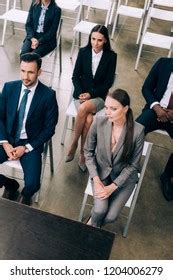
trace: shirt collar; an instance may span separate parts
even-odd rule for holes
[[[32,92],[34,93],[38,84],[38,79],[36,83],[34,86],[32,86],[27,88],[23,83],[22,86],[22,90],[21,88],[22,92],[26,89],[28,89]]]
[[[48,10],[49,6],[51,2],[46,6],[42,3],[41,6],[42,9]]]
[[[102,49],[99,53],[95,53],[95,52],[92,48],[92,57],[101,57],[103,53],[103,51]]]

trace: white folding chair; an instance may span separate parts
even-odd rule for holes
[[[144,144],[142,155],[144,158],[140,173],[138,174],[139,178],[139,179],[131,195],[125,205],[125,207],[128,207],[129,209],[129,213],[127,219],[127,221],[123,230],[123,237],[127,237],[129,227],[133,214],[136,203],[139,193],[143,180],[145,173],[146,169],[149,159],[152,147],[153,144],[145,141]],[[91,179],[89,177],[88,181],[87,186],[85,190],[81,208],[78,220],[82,222],[83,218],[85,207],[87,204],[88,195],[93,196],[91,183]]]
[[[59,72],[61,75],[62,69],[62,44],[61,35],[63,19],[61,17],[59,24],[57,32],[57,45],[55,49],[53,51],[43,58],[43,63],[42,72],[51,74],[50,75],[50,78],[48,86],[51,87],[52,87],[55,71],[56,64],[58,55],[59,53]],[[45,66],[44,68],[44,64],[46,64],[46,60],[50,58],[53,57],[53,60],[51,64],[51,67],[47,67]],[[49,69],[50,68],[50,70],[46,70]]]
[[[62,135],[61,140],[61,145],[64,145],[66,134],[68,128],[69,118],[72,117],[74,119],[76,117],[77,113],[77,111],[73,97],[73,94],[74,88],[72,85],[72,89],[70,95],[69,101],[65,114],[65,121]]]
[[[17,0],[14,0],[13,4],[13,8],[10,8],[10,0],[7,0],[6,5],[6,11],[5,13],[1,15],[1,19],[3,19],[4,20],[2,36],[1,45],[3,46],[4,44],[6,31],[7,27],[7,23],[8,21],[12,22],[13,30],[13,36],[14,34],[14,30],[16,29],[21,30],[21,28],[18,28],[14,27],[14,23],[16,23],[25,24],[27,19],[28,13],[28,11],[24,11],[17,8]],[[24,30],[23,28],[22,30]]]
[[[144,45],[146,45],[154,47],[161,48],[169,50],[168,53],[168,57],[172,56],[171,55],[172,50],[173,46],[173,38],[172,36],[164,35],[152,32],[148,32],[148,28],[152,19],[156,19],[169,22],[173,22],[173,11],[169,11],[155,8],[150,7],[145,24],[143,31],[143,34],[140,43],[136,61],[135,66],[135,70],[137,70],[143,46]]]
[[[48,156],[48,151],[49,149],[50,163],[50,171],[52,175],[54,171],[53,153],[52,140],[51,138],[47,143],[45,143],[43,152],[42,157],[42,169],[40,182],[42,183],[45,169],[47,156]],[[23,173],[22,167],[19,160],[14,160],[10,161],[7,161],[2,164],[3,169],[4,167],[4,172],[7,173],[6,171],[10,168],[11,169],[14,171],[16,171],[15,170],[21,174],[22,171]],[[35,195],[35,202],[38,203],[40,194],[41,186],[40,189]],[[20,175],[20,177],[15,175],[15,173],[13,172],[9,177],[18,179],[19,180],[24,180],[20,178],[22,177]],[[32,177],[32,174],[31,175]]]
[[[115,17],[113,27],[111,35],[111,39],[113,39],[116,27],[117,27],[118,19],[118,18],[120,15],[123,16],[135,18],[141,21],[139,25],[137,38],[136,43],[137,45],[139,42],[142,30],[144,19],[146,12],[147,8],[148,0],[145,0],[143,8],[135,7],[126,5],[122,5],[122,0],[118,0],[117,9],[115,15]]]
[[[98,23],[84,19],[82,19],[82,14],[85,8],[86,8],[88,12],[88,9],[93,8],[94,8],[96,12],[98,10],[105,11],[106,13],[105,20],[103,20],[102,25],[103,23],[106,27],[108,25],[109,21],[110,14],[111,10],[112,2],[109,1],[111,0],[106,0],[102,1],[98,0],[81,0],[80,5],[79,12],[77,17],[76,24],[73,30],[74,30],[73,43],[72,41],[71,53],[70,57],[72,57],[75,45],[76,39],[77,34],[85,34],[89,35],[93,27],[100,23]]]
[[[65,11],[73,13],[75,15],[78,10],[78,9],[80,5],[80,1],[78,0],[58,0],[54,1],[56,2],[58,6],[62,9],[62,17],[65,18],[72,19],[76,19],[76,16],[75,18],[70,16],[65,16],[63,12],[65,12]]]

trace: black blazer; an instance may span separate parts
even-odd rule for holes
[[[61,15],[61,10],[56,4],[53,0],[48,7],[48,9],[46,12],[43,30],[45,30],[44,31],[41,36],[38,40],[40,45],[41,44],[48,43],[52,44],[53,49],[54,48],[56,47],[56,34],[58,27]],[[25,26],[26,32],[27,34],[25,39],[30,39],[34,37],[36,37],[36,33],[38,25],[38,23],[41,11],[41,4],[35,5],[34,6],[34,1],[33,1],[30,7],[28,16],[27,21]]]
[[[58,107],[55,92],[40,82],[38,82],[31,104],[28,114],[26,122],[26,131],[28,138],[28,142],[34,149],[39,148],[43,148],[43,144],[49,140],[53,136],[58,119]],[[17,109],[22,85],[22,81],[12,81],[14,82],[9,82],[4,85],[2,92],[0,95],[0,140],[8,140],[10,144],[14,144],[14,125],[16,118]]]
[[[166,90],[167,86],[170,76],[173,71],[173,58],[160,58],[154,65],[148,75],[146,79],[142,88],[142,92],[145,99],[147,103],[145,108],[149,108],[152,103],[157,101],[160,102]]]
[[[104,50],[101,59],[94,77],[92,73],[92,49],[88,47],[80,48],[78,55],[73,73],[72,79],[74,86],[74,91],[73,98],[78,99],[80,94],[86,92],[90,93],[91,98],[100,97],[103,99],[105,99],[109,89],[112,85],[114,80],[117,59],[117,55],[114,51],[110,50]]]

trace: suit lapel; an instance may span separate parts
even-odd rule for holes
[[[108,159],[111,163],[111,137],[112,127],[112,123],[107,120],[107,122],[105,124],[104,129],[104,133],[105,145],[108,158]]]
[[[94,77],[96,80],[99,76],[101,72],[102,75],[102,70],[104,66],[107,61],[107,57],[106,52],[103,51],[103,53],[98,66]]]
[[[9,127],[10,125],[10,130],[12,130],[14,121],[15,121],[16,117],[17,110],[19,101],[20,95],[21,90],[22,82],[19,81],[15,88],[11,90],[13,91],[12,92],[14,91],[14,93],[12,93],[10,104],[9,102],[9,105],[11,109],[10,111],[11,113],[9,120],[10,120]]]
[[[126,124],[125,124],[122,131],[117,144],[115,150],[113,152],[113,158],[116,156],[124,144],[125,137],[126,131]]]
[[[40,102],[40,100],[42,97],[44,93],[43,94],[43,90],[41,90],[41,84],[39,81],[35,91],[30,107],[27,118],[27,120],[29,119],[33,112],[36,108]]]
[[[87,49],[87,52],[85,58],[86,58],[85,61],[86,66],[88,69],[87,73],[88,72],[91,76],[93,76],[92,71],[92,50],[91,49]]]

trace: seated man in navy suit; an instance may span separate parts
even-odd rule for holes
[[[145,134],[158,129],[162,129],[167,131],[171,138],[173,138],[173,58],[160,58],[154,65],[151,70],[143,85],[142,90],[143,95],[147,103],[143,110],[141,115],[135,120],[145,126]],[[173,153],[172,153],[160,178],[161,180],[163,194],[167,201],[173,200],[173,186],[171,181],[173,178]]]
[[[40,182],[42,159],[41,155],[43,151],[44,144],[53,136],[58,119],[58,104],[57,104],[55,92],[40,82],[38,78],[41,72],[41,65],[42,61],[39,55],[34,53],[28,53],[21,56],[20,71],[21,80],[6,82],[0,95],[0,164],[7,160],[14,160],[19,159],[23,169],[24,175],[24,187],[21,193],[20,202],[29,205],[31,204],[31,197],[40,189]],[[2,197],[13,200],[19,187],[18,182],[13,179],[8,178],[1,174],[0,175],[0,187],[5,187]]]

